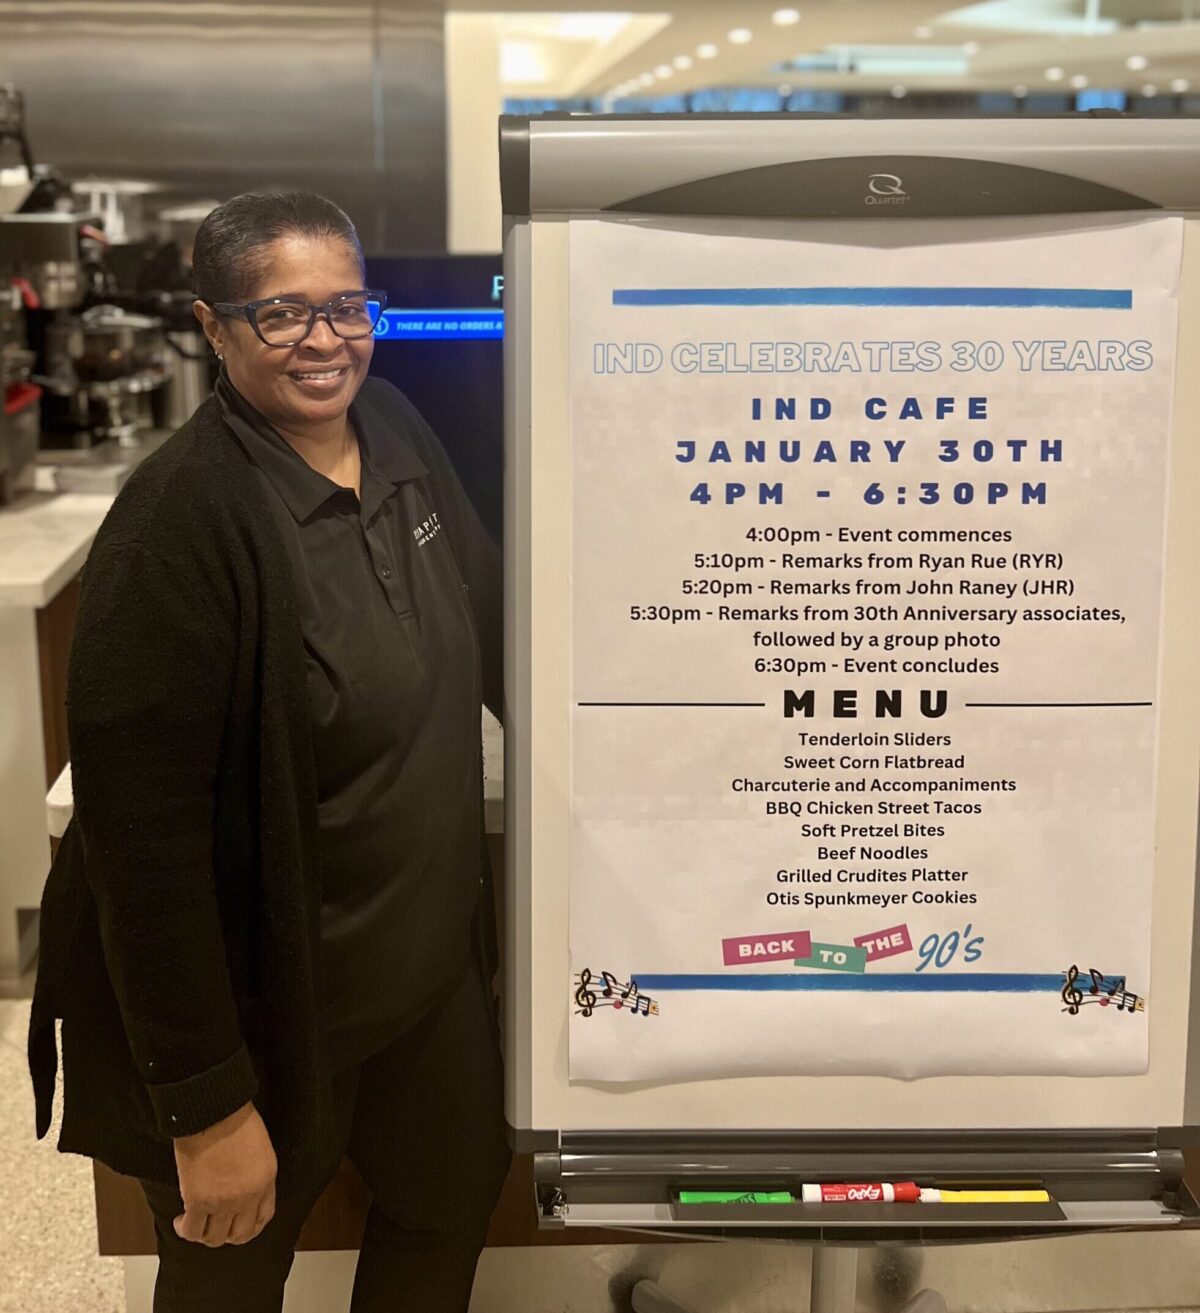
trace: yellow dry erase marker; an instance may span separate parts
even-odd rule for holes
[[[1007,1203],[1028,1204],[1052,1202],[1047,1191],[1041,1190],[944,1190],[933,1188],[922,1188],[921,1193],[921,1203],[976,1204]]]

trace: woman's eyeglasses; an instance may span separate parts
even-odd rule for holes
[[[319,316],[324,316],[335,334],[346,339],[364,338],[373,334],[387,304],[386,293],[375,290],[357,290],[340,293],[323,305],[312,305],[297,297],[283,296],[243,303],[211,303],[211,308],[220,314],[244,317],[264,344],[273,347],[289,347],[299,344],[310,334]]]

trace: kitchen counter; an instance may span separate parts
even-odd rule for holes
[[[58,771],[65,753],[65,727],[62,723],[66,657],[74,620],[74,580],[82,568],[97,533],[129,471],[166,440],[168,433],[151,430],[132,448],[111,441],[88,451],[42,452],[34,469],[34,488],[0,509],[0,977],[15,977],[28,967],[37,944],[37,910],[50,860],[43,808],[49,774]],[[76,484],[108,488],[103,492],[56,491],[59,468]]]
[[[82,568],[97,532],[115,498],[102,494],[59,494],[33,490],[0,510],[0,604],[38,609],[48,604]]]
[[[115,500],[115,492],[58,492],[55,485],[56,471],[100,471],[123,465],[130,471],[166,440],[168,433],[150,430],[136,447],[122,447],[110,441],[87,452],[41,452],[34,475],[36,487],[0,509],[0,605],[44,608],[81,569],[100,525]]]

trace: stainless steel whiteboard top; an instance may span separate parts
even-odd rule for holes
[[[612,211],[776,217],[920,217],[938,215],[1051,213],[1148,208],[1200,209],[1200,121],[1088,117],[865,120],[786,115],[505,118],[501,125],[502,187],[507,216]],[[879,171],[902,178],[907,199],[903,205],[879,204],[866,180]]]

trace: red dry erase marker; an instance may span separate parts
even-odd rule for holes
[[[848,1183],[806,1184],[802,1186],[802,1203],[864,1202],[877,1203],[920,1203],[921,1194],[920,1189],[914,1181],[893,1183]]]

